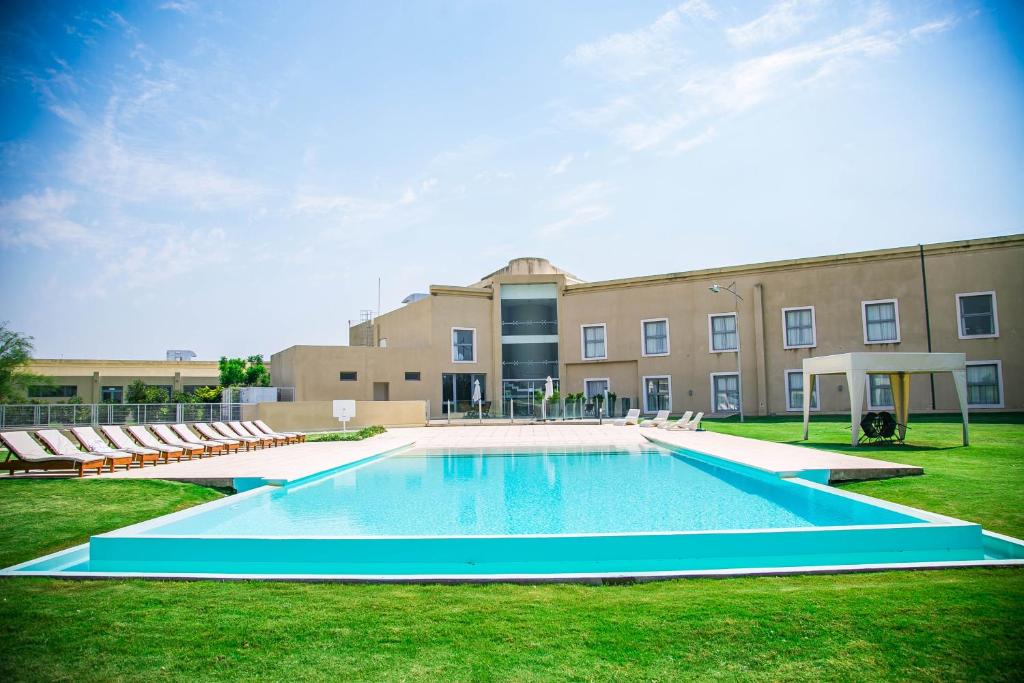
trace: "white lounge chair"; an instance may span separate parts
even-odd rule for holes
[[[211,440],[224,442],[230,446],[240,447],[244,445],[247,451],[259,444],[258,439],[252,438],[244,440],[240,437],[227,437],[215,430],[209,425],[205,423],[194,423],[192,426],[205,438]]]
[[[87,451],[95,453],[123,452],[130,453],[133,457],[133,462],[143,468],[147,462],[151,462],[155,465],[158,464],[160,454],[155,450],[138,447],[124,448],[114,448],[108,445],[98,433],[91,427],[72,427],[71,433]]]
[[[105,452],[83,452],[76,447],[73,442],[56,429],[38,430],[35,435],[56,455],[67,457],[84,456],[103,456],[105,460],[104,464],[108,467],[108,471],[113,472],[115,467],[123,465],[125,469],[129,469],[134,459],[133,455],[123,451],[109,450]]]
[[[703,412],[698,412],[694,417],[694,418],[685,423],[681,420],[677,421],[673,426],[667,427],[668,430],[697,431],[704,414]]]
[[[630,409],[624,417],[613,421],[613,424],[617,426],[634,425],[638,424],[640,415],[640,409]]]
[[[693,411],[685,411],[681,417],[676,421],[668,420],[657,426],[661,429],[673,429],[673,425],[677,425],[681,424],[683,425],[687,424],[693,415]]]
[[[141,446],[125,433],[120,426],[112,425],[102,425],[99,429],[118,449],[133,453],[157,453],[166,464],[172,457],[179,462],[185,454],[183,449],[165,445],[158,442],[149,435],[152,443]]]
[[[203,443],[184,440],[166,425],[162,424],[151,425],[151,429],[158,439],[171,446],[180,446],[184,448],[198,448],[200,452],[200,459],[204,453],[214,455],[225,452],[225,445],[217,443],[214,447]]]
[[[8,449],[7,461],[0,464],[3,469],[7,469],[11,476],[15,470],[76,470],[79,476],[83,476],[86,469],[101,470],[105,464],[106,456],[81,453],[74,455],[64,455],[58,456],[48,452],[25,431],[13,431],[11,432],[0,432],[0,440]],[[12,454],[18,459],[12,459]]]
[[[254,423],[260,430],[267,434],[278,433],[288,435],[294,435],[298,437],[300,442],[305,442],[306,438],[306,434],[302,432],[277,432],[269,427],[263,420],[255,420]]]
[[[657,427],[667,422],[669,417],[670,411],[668,410],[659,410],[654,418],[641,422],[639,426],[642,427],[646,427],[650,428]]]
[[[237,451],[239,446],[239,442],[235,440],[233,444],[228,444],[226,439],[205,439],[192,432],[184,423],[172,424],[171,427],[172,431],[186,443],[197,443],[206,446],[213,452],[228,452]]]
[[[298,443],[298,436],[294,434],[269,431],[265,431],[259,427],[252,421],[242,421],[242,426],[249,432],[255,436],[271,436],[277,438],[284,439],[286,444]]]
[[[178,459],[186,456],[190,461],[192,456],[197,454],[201,457],[206,447],[199,445],[186,447],[178,444],[168,444],[159,440],[149,431],[143,425],[132,425],[127,427],[128,431],[131,435],[140,445],[157,450],[172,449],[179,454]]]

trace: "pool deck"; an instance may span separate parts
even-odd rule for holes
[[[922,468],[868,458],[711,432],[684,432],[632,426],[552,424],[392,428],[385,434],[359,442],[313,442],[120,471],[92,476],[108,479],[161,479],[230,487],[238,480],[263,480],[275,483],[284,483],[351,463],[376,454],[406,446],[421,448],[549,448],[559,446],[580,446],[633,448],[646,445],[650,440],[703,453],[785,476],[791,476],[802,471],[828,472],[828,482],[876,479],[923,474]],[[19,478],[38,476],[30,473],[14,475]]]

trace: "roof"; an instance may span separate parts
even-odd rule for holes
[[[966,369],[966,355],[962,353],[892,352],[854,352],[808,358],[803,360],[803,371],[813,375],[836,374],[844,374],[848,371],[865,372],[872,374],[907,373],[916,374],[921,373],[948,372]]]

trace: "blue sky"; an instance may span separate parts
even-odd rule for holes
[[[202,358],[275,352],[292,344],[345,344],[348,320],[375,306],[380,276],[384,311],[432,283],[467,284],[518,255],[542,256],[588,280],[1021,232],[1024,227],[1024,12],[1017,3],[802,0],[650,2],[322,2],[269,3],[156,0],[136,3],[9,3],[2,9],[0,153],[0,318],[36,339],[37,357],[161,358],[167,348],[194,348]]]

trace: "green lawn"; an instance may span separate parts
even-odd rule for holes
[[[417,586],[10,579],[0,581],[0,680],[560,680],[1017,680],[1024,669],[1024,571],[1015,569],[965,570],[745,579],[693,580],[612,586]],[[911,436],[918,449],[862,449],[862,454],[924,465],[927,475],[918,478],[853,484],[850,489],[978,521],[998,531],[1022,535],[1024,499],[1021,495],[1024,429],[1018,416],[974,426],[972,449],[956,448],[958,427],[947,421],[915,421]],[[88,535],[217,497],[217,491],[156,481],[0,481],[0,563],[8,564],[84,540]],[[786,442],[799,437],[798,421],[760,420],[746,423],[708,422],[707,428]],[[836,448],[849,436],[838,421],[821,420],[811,426],[814,444]]]

